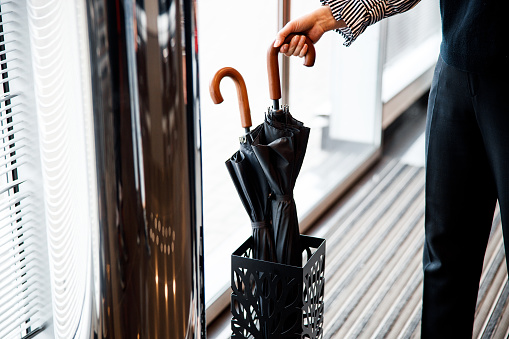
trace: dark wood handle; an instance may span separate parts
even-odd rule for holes
[[[276,100],[281,98],[281,90],[279,70],[278,57],[280,47],[273,47],[274,43],[272,43],[269,48],[267,55],[267,67],[269,82],[269,90],[271,99]],[[316,55],[314,45],[310,38],[306,36],[306,43],[308,46],[308,51],[306,55],[304,65],[310,67],[314,65]],[[295,35],[304,35],[300,33],[292,33],[286,37],[283,44],[289,43]]]
[[[247,90],[244,79],[239,72],[235,69],[231,67],[225,67],[216,72],[210,83],[209,88],[210,94],[214,103],[219,104],[224,100],[221,94],[220,89],[220,83],[223,77],[228,77],[232,78],[236,86],[237,93],[241,118],[241,123],[242,127],[247,128],[252,126],[249,102],[248,97]]]

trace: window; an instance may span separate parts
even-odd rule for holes
[[[241,125],[236,91],[231,79],[225,78],[221,83],[221,91],[225,101],[219,105],[213,104],[208,93],[208,83],[217,70],[223,67],[233,67],[240,72],[246,83],[250,104],[253,127],[263,122],[265,110],[273,103],[269,97],[266,67],[266,52],[277,28],[277,19],[278,9],[277,2],[269,0],[251,2],[229,1],[198,1],[198,25],[200,76],[203,183],[203,200],[205,255],[205,295],[207,307],[211,305],[212,301],[223,295],[229,285],[230,273],[230,254],[249,236],[251,229],[249,218],[240,201],[224,164],[239,146],[238,139],[245,132]],[[207,319],[213,317],[214,311],[208,310]]]
[[[266,63],[266,53],[278,29],[278,2],[268,1],[250,3],[227,0],[209,2],[199,2],[198,15],[201,107],[203,167],[205,264],[205,296],[207,300],[208,320],[215,316],[215,300],[229,301],[228,290],[230,275],[230,255],[251,233],[250,220],[240,201],[226,169],[224,163],[238,148],[238,139],[244,132],[240,122],[236,92],[232,80],[225,78],[221,84],[221,91],[225,100],[221,105],[213,105],[208,92],[208,84],[213,74],[221,68],[228,66],[236,68],[244,77],[250,102],[253,127],[263,122],[265,110],[273,103],[269,97]],[[363,59],[367,69],[363,78],[358,77],[359,86],[364,86],[365,91],[361,93],[344,92],[344,97],[338,98],[341,82],[335,81],[344,77],[345,69],[340,67],[338,49],[343,48],[340,36],[332,34],[326,36],[316,45],[317,59],[315,66],[311,69],[304,67],[298,58],[291,58],[290,65],[289,98],[290,110],[295,118],[312,127],[305,160],[294,191],[301,228],[310,225],[312,221],[328,203],[323,201],[340,190],[359,168],[375,157],[380,144],[381,132],[381,103],[379,99],[380,83],[372,80],[378,73],[380,43],[375,43],[379,36],[379,28],[374,28],[370,35],[366,34],[367,43],[357,48],[357,54],[349,53],[352,60],[366,54],[371,57]],[[291,8],[295,16],[317,7],[319,3],[294,3]],[[352,113],[352,100],[363,103],[363,107]]]

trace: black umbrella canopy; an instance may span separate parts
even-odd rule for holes
[[[253,258],[268,261],[275,261],[276,257],[271,222],[270,197],[271,191],[269,185],[253,150],[251,144],[253,134],[257,134],[263,126],[261,124],[250,133],[246,135],[244,141],[241,141],[240,148],[231,158],[226,161],[226,165],[232,179],[243,204],[251,220],[253,241]]]
[[[271,191],[264,173],[252,149],[251,144],[253,139],[260,131],[263,127],[263,123],[250,132],[251,122],[250,111],[245,82],[239,72],[232,68],[227,67],[218,71],[211,82],[210,88],[211,96],[216,104],[223,101],[219,88],[219,84],[222,78],[226,76],[230,77],[234,80],[237,90],[241,115],[241,125],[245,128],[246,134],[240,138],[240,143],[239,150],[232,155],[226,162],[226,166],[245,209],[251,219],[253,242],[253,258],[268,261],[275,261],[276,257],[271,222],[271,207],[269,198]]]
[[[291,122],[298,122],[291,117],[289,112],[285,109],[280,112],[269,111],[262,129],[253,141],[252,148],[264,172],[273,195],[271,200],[272,220],[277,262],[300,267],[302,261],[299,240],[299,228],[296,205],[293,196],[293,192],[298,174],[303,162],[310,130],[302,124],[283,123],[275,119],[276,115]]]
[[[292,178],[296,178],[300,172],[306,151],[308,142],[310,129],[301,122],[297,120],[290,114],[288,106],[284,106],[282,110],[276,110],[269,109],[269,112],[266,116],[266,120],[268,124],[278,129],[288,131],[286,132],[291,132],[295,140],[294,159],[294,164],[295,172],[292,172]]]

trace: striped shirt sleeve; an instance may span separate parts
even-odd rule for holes
[[[396,14],[404,12],[414,7],[420,0],[320,0],[323,5],[329,5],[332,11],[333,16],[337,21],[342,20],[346,23],[346,27],[335,30],[342,34],[345,39],[344,46],[349,46],[360,34],[364,32],[367,27],[383,19]]]

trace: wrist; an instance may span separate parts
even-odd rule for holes
[[[325,30],[323,31],[328,31],[340,28],[346,27],[346,23],[342,20],[336,20],[332,13],[330,6],[326,4],[317,9],[320,13],[320,26]]]

